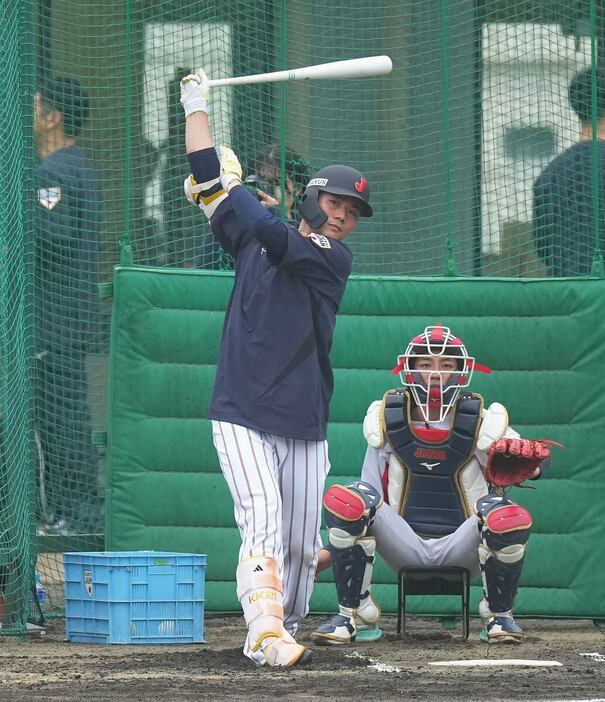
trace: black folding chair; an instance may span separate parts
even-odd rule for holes
[[[405,634],[406,616],[406,596],[411,595],[460,595],[462,607],[463,635],[464,641],[468,638],[469,630],[470,575],[467,569],[460,567],[438,567],[404,567],[399,571],[398,584],[398,614],[397,633],[400,638]]]

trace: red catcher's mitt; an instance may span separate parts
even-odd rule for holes
[[[547,440],[543,441],[514,438],[504,438],[494,442],[488,450],[488,460],[485,472],[485,477],[490,484],[497,487],[508,487],[517,485],[532,477],[542,461],[550,456],[550,449],[549,444],[556,443]]]

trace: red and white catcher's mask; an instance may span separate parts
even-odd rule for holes
[[[454,336],[448,327],[436,325],[426,327],[422,334],[414,337],[409,343],[404,354],[397,357],[397,366],[392,370],[393,374],[399,374],[402,384],[409,389],[416,404],[420,409],[425,421],[443,421],[457,399],[462,389],[467,388],[470,384],[474,370],[489,373],[490,369],[475,363],[475,358],[470,357],[462,340]],[[442,359],[451,359],[455,361],[456,370],[439,370],[421,371],[414,368],[418,359],[436,357]],[[440,409],[438,418],[429,419],[436,408]],[[428,385],[423,375],[428,377]]]

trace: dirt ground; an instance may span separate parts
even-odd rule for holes
[[[462,641],[459,630],[446,630],[436,620],[410,619],[405,640],[396,638],[396,617],[383,617],[384,638],[376,642],[343,647],[319,648],[311,645],[309,634],[323,618],[311,617],[304,624],[298,639],[316,650],[315,658],[305,667],[283,670],[256,668],[242,655],[243,623],[241,617],[205,617],[205,644],[164,646],[78,644],[64,643],[64,621],[58,618],[47,622],[45,636],[0,637],[0,699],[13,701],[80,700],[128,700],[132,702],[166,699],[170,702],[185,700],[309,700],[453,700],[484,701],[507,700],[605,700],[605,632],[589,621],[522,620],[528,638],[520,645],[489,646],[479,641],[479,620],[472,619],[469,641]],[[522,667],[498,664],[494,667],[435,667],[430,662],[487,658],[492,659],[526,659],[561,662],[558,667]]]

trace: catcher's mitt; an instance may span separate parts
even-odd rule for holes
[[[488,460],[485,472],[486,480],[494,487],[509,487],[517,485],[535,476],[536,470],[546,458],[550,457],[550,445],[557,443],[546,439],[541,441],[518,438],[503,438],[494,442],[488,450]]]

